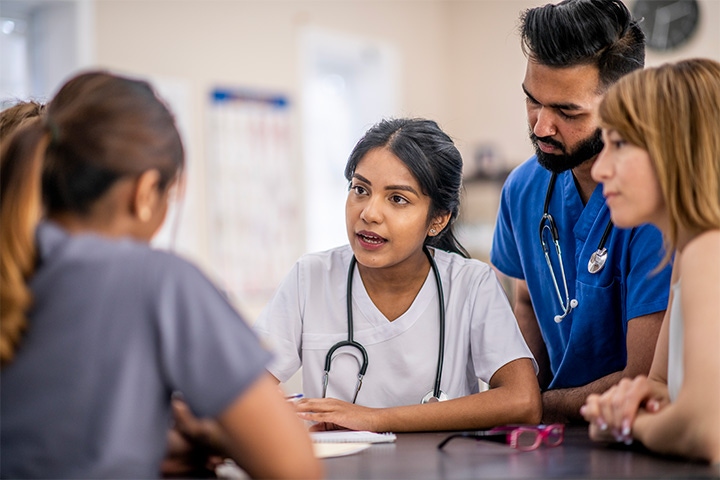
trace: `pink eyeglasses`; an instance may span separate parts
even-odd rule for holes
[[[550,425],[511,425],[495,427],[489,430],[456,433],[449,436],[440,443],[437,448],[441,449],[451,440],[455,438],[473,438],[477,440],[483,439],[503,442],[520,451],[528,451],[537,449],[542,443],[550,447],[554,447],[559,445],[563,442],[564,436],[564,424],[552,424]]]

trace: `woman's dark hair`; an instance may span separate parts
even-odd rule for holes
[[[0,265],[0,361],[5,364],[11,361],[27,323],[26,313],[33,303],[27,283],[36,268],[35,230],[42,214],[69,212],[82,215],[121,177],[138,176],[147,170],[156,169],[160,175],[160,188],[165,189],[180,172],[184,163],[183,147],[172,115],[148,83],[101,72],[88,72],[74,77],[66,83],[48,105],[43,121],[34,122],[14,132],[10,139],[2,144],[0,175]]]
[[[157,169],[161,175],[160,188],[167,186],[183,166],[184,158],[182,144],[172,115],[147,82],[114,76],[99,71],[77,76],[65,84],[48,106],[46,121],[50,135],[50,142],[46,152],[43,179],[43,194],[48,212],[67,211],[84,214],[91,204],[101,196],[114,181],[123,176],[140,174],[149,169]]]
[[[462,180],[462,157],[449,136],[440,129],[436,122],[430,120],[411,118],[383,120],[369,129],[356,145],[351,153],[345,168],[345,178],[350,182],[358,164],[367,153],[376,148],[387,148],[404,163],[419,183],[423,193],[432,199],[427,221],[439,215],[450,213],[451,217],[446,227],[436,236],[427,236],[425,244],[469,258],[469,254],[453,234],[453,222],[458,218]]]
[[[598,68],[601,87],[606,89],[624,75],[632,71],[643,68],[645,57],[645,37],[637,22],[621,0],[565,0],[557,4],[550,4],[526,10],[520,17],[520,30],[523,52],[531,59],[543,65],[554,67],[565,67],[592,64]]]

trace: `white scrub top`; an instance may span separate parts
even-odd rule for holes
[[[297,262],[255,324],[255,330],[277,356],[269,367],[270,372],[283,383],[302,366],[303,391],[306,397],[321,397],[325,358],[328,351],[335,343],[348,339],[346,300],[347,274],[353,250],[348,245],[331,250],[305,255]],[[518,358],[533,358],[521,334],[507,298],[491,268],[485,263],[436,249],[434,257],[442,279],[446,316],[445,351],[441,388],[451,399],[479,392],[478,378],[487,383],[499,368]],[[354,273],[352,291],[354,339],[365,347],[370,362],[356,403],[371,407],[388,407],[420,403],[423,397],[433,389],[437,370],[439,342],[439,311],[437,287],[432,269],[413,303],[405,313],[393,321],[389,321],[371,301],[356,267]],[[331,365],[327,396],[352,402],[362,357],[358,350],[351,347],[342,347],[336,351]]]
[[[669,319],[668,369],[667,374],[668,391],[671,402],[676,401],[682,385],[684,373],[684,323],[681,305],[682,305],[680,285],[679,279],[672,287],[673,293],[673,302]]]

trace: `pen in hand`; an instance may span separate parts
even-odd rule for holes
[[[295,394],[286,395],[285,398],[286,400],[291,401],[299,399],[303,397],[303,394],[301,393],[293,393]]]

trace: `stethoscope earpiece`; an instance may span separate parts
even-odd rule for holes
[[[561,323],[564,318],[569,314],[572,309],[576,308],[579,304],[579,303],[576,299],[572,299],[569,304],[569,308],[561,315],[556,315],[554,318],[555,323]]]

